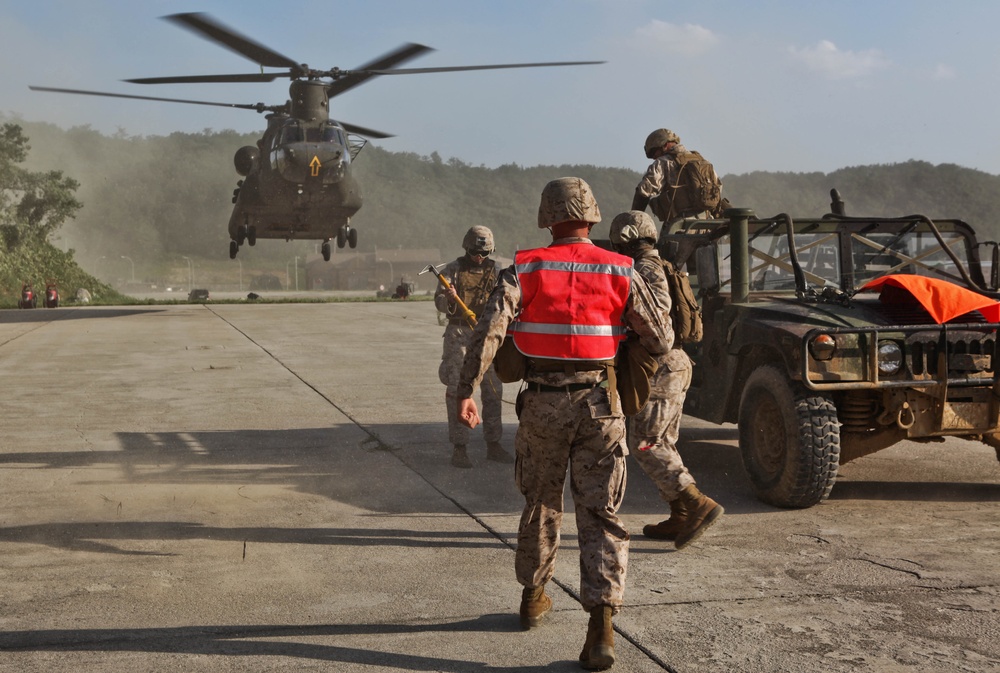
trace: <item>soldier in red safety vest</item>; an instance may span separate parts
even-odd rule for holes
[[[591,615],[580,663],[588,670],[604,670],[615,661],[612,618],[622,607],[629,537],[617,513],[624,494],[626,471],[625,417],[608,376],[620,342],[630,329],[651,354],[665,353],[672,345],[672,331],[645,281],[634,272],[631,258],[595,246],[589,239],[590,228],[601,219],[598,205],[587,183],[580,178],[562,178],[548,183],[542,193],[538,216],[538,227],[551,229],[552,243],[547,247],[517,252],[514,265],[501,274],[469,343],[457,391],[460,418],[471,428],[481,421],[471,393],[489,367],[506,335],[526,358],[523,391],[518,395],[515,478],[526,501],[519,527],[515,566],[517,579],[523,587],[519,618],[524,629],[538,626],[553,604],[543,587],[553,576],[563,510],[564,480],[569,466],[581,555],[581,604]]]

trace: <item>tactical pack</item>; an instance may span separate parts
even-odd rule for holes
[[[677,269],[670,261],[662,260],[663,265],[670,292],[672,304],[671,316],[675,335],[675,343],[679,345],[701,342],[703,334],[702,311],[689,280],[689,274],[685,271]]]
[[[714,214],[718,211],[721,199],[721,184],[711,163],[706,160],[697,151],[675,154],[674,159],[679,165],[676,183],[666,185],[661,193],[651,203],[652,212],[662,221],[667,222],[679,217],[684,217],[707,211]]]

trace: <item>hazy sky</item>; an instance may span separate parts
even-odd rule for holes
[[[65,126],[89,125],[103,132],[148,135],[230,129],[246,132],[262,131],[265,119],[251,111],[31,92],[28,84],[226,102],[280,104],[287,98],[287,79],[265,84],[179,85],[142,86],[118,81],[136,77],[259,72],[256,64],[158,17],[177,12],[202,11],[276,51],[315,68],[354,68],[408,41],[437,49],[404,67],[423,67],[562,60],[605,60],[602,66],[378,77],[332,100],[333,117],[397,135],[374,143],[388,150],[456,157],[474,165],[582,163],[644,170],[642,144],[647,133],[662,126],[676,131],[688,147],[703,152],[722,174],[754,171],[830,171],[847,166],[919,160],[956,164],[1000,175],[1000,39],[1000,3],[993,0],[703,0],[513,0],[488,2],[471,0],[197,0],[0,0],[0,114]]]

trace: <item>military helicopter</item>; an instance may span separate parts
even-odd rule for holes
[[[259,73],[145,78],[123,80],[137,84],[269,82],[279,78],[290,78],[289,99],[282,105],[238,104],[34,86],[30,90],[237,108],[266,113],[267,127],[255,146],[244,146],[236,152],[233,164],[241,177],[233,194],[234,208],[229,222],[230,258],[234,258],[243,244],[255,245],[258,238],[322,240],[322,255],[329,262],[332,239],[341,247],[357,247],[357,230],[350,226],[351,217],[363,206],[360,186],[351,173],[351,165],[370,138],[388,138],[392,135],[329,118],[329,100],[376,76],[478,70],[598,64],[603,61],[584,61],[420,68],[396,67],[432,50],[429,46],[408,43],[356,69],[314,70],[242,35],[204,13],[184,13],[161,17],[258,63]],[[263,68],[280,68],[284,70],[265,72]]]

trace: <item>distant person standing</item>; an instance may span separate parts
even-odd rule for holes
[[[685,397],[692,380],[692,361],[676,339],[671,350],[657,357],[658,367],[650,382],[650,395],[644,406],[628,423],[628,442],[630,452],[655,484],[661,496],[670,505],[671,517],[658,523],[644,526],[643,533],[646,537],[674,541],[676,549],[683,549],[695,540],[724,513],[723,507],[700,492],[676,448],[681,422]],[[635,271],[644,278],[668,317],[674,309],[662,259],[654,246],[657,236],[656,225],[647,213],[630,210],[615,217],[610,228],[610,238],[615,250],[634,259]]]
[[[715,171],[714,167],[697,152],[690,151],[681,144],[679,136],[669,129],[658,129],[647,136],[644,147],[646,157],[653,160],[636,188],[631,210],[645,211],[648,205],[656,217],[664,224],[663,233],[669,232],[672,227],[687,219],[709,219],[720,213],[728,204],[722,197],[722,183]]]
[[[478,225],[470,228],[462,240],[465,255],[451,262],[440,271],[452,287],[446,289],[443,284],[439,284],[435,294],[435,305],[438,311],[447,316],[448,323],[443,336],[443,351],[439,374],[440,381],[447,386],[445,395],[452,452],[451,465],[470,469],[473,465],[466,452],[470,431],[458,418],[456,393],[460,373],[473,327],[459,309],[459,298],[478,319],[489,296],[496,284],[498,274],[494,260],[488,257],[495,251],[493,232],[485,226]],[[485,374],[480,387],[483,404],[484,436],[487,446],[487,460],[513,464],[514,458],[501,446],[502,430],[502,384],[491,367]]]
[[[543,588],[554,574],[563,513],[563,491],[568,467],[579,539],[581,580],[580,602],[591,617],[579,662],[590,671],[608,669],[615,661],[612,618],[622,607],[628,556],[628,533],[617,515],[626,483],[624,417],[612,380],[613,360],[627,329],[631,329],[650,353],[664,353],[671,344],[663,313],[643,279],[633,274],[631,258],[595,246],[588,236],[593,225],[601,220],[598,205],[588,184],[579,178],[561,178],[545,185],[538,210],[538,227],[551,229],[551,245],[517,252],[514,266],[503,272],[470,342],[458,386],[459,416],[471,428],[481,420],[471,391],[490,366],[507,333],[525,359],[524,388],[518,398],[519,425],[516,438],[516,482],[526,501],[519,524],[515,571],[522,590],[520,621],[523,629],[539,626],[553,604]]]

